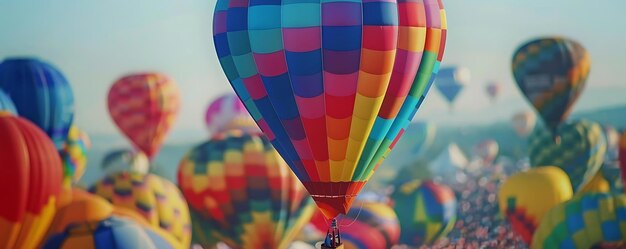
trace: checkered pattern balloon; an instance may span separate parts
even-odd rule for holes
[[[233,88],[259,126],[307,189],[326,216],[330,218],[347,212],[355,197],[406,128],[426,95],[438,70],[445,46],[446,34],[446,15],[440,0],[328,0],[320,1],[298,0],[271,1],[253,0],[218,0],[215,9],[213,27],[215,47],[222,67]]]

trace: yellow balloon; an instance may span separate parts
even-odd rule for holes
[[[609,182],[605,179],[601,171],[599,171],[592,179],[592,180],[583,187],[580,191],[576,193],[577,196],[580,195],[587,193],[608,193],[610,190],[610,186]]]
[[[530,169],[528,172],[521,172],[512,176],[501,186],[499,194],[499,201],[500,211],[507,219],[511,223],[512,227],[522,238],[526,243],[530,243],[534,232],[542,218],[550,209],[559,204],[572,198],[573,192],[569,178],[565,172],[557,167],[549,166]]]

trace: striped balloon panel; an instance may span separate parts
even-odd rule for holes
[[[234,248],[284,248],[312,216],[312,203],[306,192],[268,140],[258,134],[248,134],[235,129],[217,135],[210,140],[193,148],[180,162],[178,173],[178,182],[191,207],[199,218],[194,220],[194,227],[203,230],[195,236],[206,242],[213,238],[217,238]]]
[[[221,65],[232,86],[260,127],[318,203],[330,217],[345,212],[356,195],[391,142],[386,143],[382,140],[385,136],[396,137],[399,132],[389,134],[391,127],[407,124],[430,80],[445,37],[442,22],[443,11],[437,1],[349,0],[342,1],[328,0],[321,1],[303,0],[224,0],[218,1],[214,16],[214,40]],[[430,69],[425,75],[419,76],[419,68]]]
[[[347,249],[364,249],[391,248],[398,243],[400,232],[400,227],[398,219],[393,209],[384,203],[366,202],[357,201],[347,215],[341,217],[339,227],[345,226],[350,228],[341,230],[341,240]]]
[[[521,91],[533,105],[551,131],[555,132],[558,125],[566,119],[569,114],[574,103],[578,98],[585,86],[591,63],[590,56],[581,44],[571,40],[560,38],[545,38],[531,41],[523,45],[515,52],[512,63],[513,74]]]
[[[602,165],[607,148],[606,139],[603,133],[602,128],[599,124],[585,120],[565,124],[559,127],[556,134],[560,137],[560,144],[554,143],[554,135],[548,131],[540,128],[536,129],[529,137],[530,159],[532,167],[551,166],[557,166],[564,170],[570,178],[572,186],[575,192],[583,188],[596,174]]]
[[[124,77],[119,80],[111,87],[108,97],[108,106],[110,114],[112,118],[122,132],[127,136],[136,147],[144,152],[149,158],[153,158],[160,148],[167,134],[173,125],[180,107],[180,99],[179,92],[174,82],[166,76],[158,73],[147,73],[143,74],[137,74]]]
[[[457,204],[455,196],[451,189],[445,186],[439,185],[429,181],[424,182],[414,181],[402,185],[392,196],[394,203],[394,209],[400,221],[401,231],[400,242],[412,246],[417,246],[428,245],[447,235],[453,227],[456,220]]]
[[[594,248],[597,244],[604,243],[609,243],[622,242],[626,240],[626,196],[622,194],[594,193],[590,193],[576,197],[553,208],[545,215],[535,233],[530,248]]]
[[[158,233],[151,229],[143,227],[129,220],[113,216],[104,220],[97,222],[93,222],[71,225],[62,233],[53,235],[43,244],[43,249],[73,249],[75,248],[90,249],[130,248],[155,249],[168,249],[181,248],[180,246],[169,241]]]
[[[14,104],[19,115],[31,121],[44,131],[51,139],[54,143],[57,150],[61,150],[64,144],[74,116],[74,98],[72,90],[67,80],[57,68],[46,62],[32,58],[12,58],[4,60],[0,64],[0,88],[10,97]]]
[[[187,203],[176,185],[160,177],[150,174],[143,174],[135,172],[119,172],[105,177],[90,188],[90,192],[105,198],[115,206],[129,209],[134,211],[145,218],[154,228],[161,228],[176,238],[182,245],[189,245],[191,238],[191,223]]]

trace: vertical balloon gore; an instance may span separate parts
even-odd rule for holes
[[[445,47],[447,29],[446,15],[440,0],[397,1],[373,0],[348,0],[312,2],[307,0],[279,1],[253,1],[218,0],[214,13],[213,28],[215,47],[222,67],[233,88],[263,132],[307,189],[327,218],[333,218],[339,214],[346,214],[356,196],[403,133],[423,101],[438,71]]]

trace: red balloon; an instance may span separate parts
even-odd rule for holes
[[[626,185],[626,131],[625,129],[622,133],[619,144],[619,156],[618,154],[619,159],[619,163],[621,170],[622,180],[624,181],[624,185]]]
[[[0,248],[35,248],[42,239],[55,214],[61,191],[63,172],[62,163],[54,144],[46,134],[36,126],[25,119],[11,115],[5,112],[0,112],[0,227]]]

